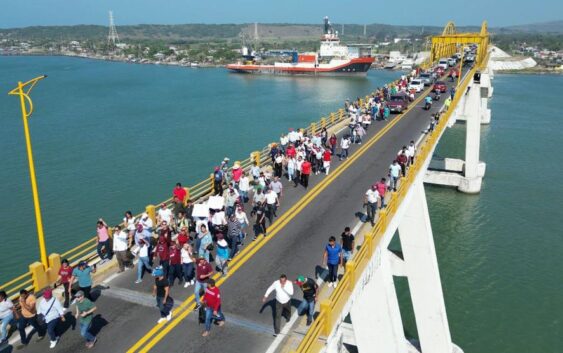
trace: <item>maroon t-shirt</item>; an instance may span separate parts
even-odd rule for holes
[[[174,245],[169,248],[169,256],[170,264],[173,265],[181,264],[181,249],[176,247],[175,245]]]
[[[169,260],[170,256],[169,255],[169,247],[167,243],[165,242],[159,242],[156,247],[156,253],[159,258],[161,261],[165,261]]]
[[[206,280],[206,278],[204,278],[200,277],[208,274],[212,272],[213,270],[210,264],[206,261],[202,263],[198,262],[196,269],[196,276],[198,281],[202,282]]]
[[[70,279],[72,275],[73,268],[70,266],[68,266],[65,268],[61,266],[61,267],[58,274],[61,276],[61,283],[69,283]]]

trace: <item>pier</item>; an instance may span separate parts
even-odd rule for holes
[[[260,237],[254,242],[247,236],[244,247],[230,263],[228,277],[214,276],[222,294],[222,310],[226,318],[225,327],[213,327],[208,337],[201,337],[202,326],[198,325],[193,287],[174,286],[170,292],[176,302],[170,322],[155,324],[159,314],[151,294],[153,282],[149,275],[139,284],[135,284],[136,270],[118,273],[115,261],[99,266],[93,290],[98,309],[94,324],[100,335],[94,351],[125,352],[342,352],[344,346],[354,346],[358,352],[463,352],[452,342],[423,184],[428,183],[456,187],[464,193],[479,193],[486,166],[479,159],[480,126],[489,122],[492,115],[486,103],[492,95],[492,74],[488,68],[488,34],[485,22],[480,33],[458,33],[451,22],[442,35],[434,38],[428,68],[441,57],[449,57],[465,44],[479,44],[476,64],[471,68],[464,68],[459,81],[445,80],[449,89],[455,87],[456,93],[448,110],[444,105],[446,94],[427,111],[423,109],[424,99],[430,92],[430,86],[417,94],[407,110],[386,121],[373,122],[361,144],[352,144],[349,158],[340,161],[333,157],[330,174],[311,176],[309,188],[297,187],[283,178],[284,194],[277,218],[268,228],[267,237]],[[261,300],[266,289],[283,272],[293,281],[299,275],[315,278],[321,287],[315,320],[310,327],[295,312],[301,298],[300,289],[294,284],[293,315],[287,323],[282,319],[282,332],[274,337],[272,314],[274,299],[263,304]],[[400,181],[397,190],[388,192],[385,198],[387,207],[378,211],[374,227],[357,216],[364,213],[362,202],[366,189],[388,173],[389,165],[403,145],[416,140],[417,150],[414,161]],[[97,262],[95,238],[63,254],[49,254],[47,267],[39,262],[32,264],[29,272],[2,286],[15,299],[20,288],[28,288],[38,292],[55,282],[62,257],[75,264],[79,261]],[[323,250],[329,236],[338,236],[345,227],[351,227],[356,236],[357,249],[345,268],[335,289],[322,284],[326,270],[320,266]],[[465,160],[433,160],[434,151],[444,133],[459,120],[467,123]],[[414,343],[405,337],[392,276],[407,276],[420,340]],[[311,136],[324,127],[340,136],[347,131],[348,118],[341,109],[306,128]],[[56,350],[78,352],[87,350],[79,334],[71,334],[71,324],[64,324],[66,330]],[[187,189],[190,199],[203,204],[212,193],[214,181],[211,177]],[[255,162],[263,168],[270,164],[269,147],[264,147],[240,163],[246,171]],[[401,254],[390,252],[387,247],[398,231],[401,243]],[[44,343],[30,343],[23,352],[44,352],[46,347]],[[430,115],[442,111],[442,116],[433,129],[429,129]],[[145,210],[154,221],[158,206],[148,205]],[[16,343],[16,332],[9,342]]]

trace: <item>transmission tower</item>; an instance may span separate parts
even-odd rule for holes
[[[110,9],[109,14],[109,27],[108,42],[108,46],[113,46],[114,48],[118,42],[119,44],[119,39],[117,31],[114,22],[113,13]]]

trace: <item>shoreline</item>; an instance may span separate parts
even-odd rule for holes
[[[62,53],[0,53],[0,57],[21,56],[35,56],[58,57],[65,57],[83,59],[88,59],[111,62],[119,62],[129,64],[168,66],[188,68],[196,69],[199,68],[224,68],[225,64],[198,64],[193,66],[190,64],[181,63],[176,61],[170,62],[155,61],[149,60],[145,62],[136,61],[132,61],[125,58],[84,55],[74,55]],[[495,70],[495,74],[520,74],[529,75],[533,74],[542,75],[563,75],[563,70],[553,69],[541,67],[542,68],[535,67],[518,70]],[[389,69],[372,67],[370,70],[387,70]],[[400,72],[404,70],[388,70]]]

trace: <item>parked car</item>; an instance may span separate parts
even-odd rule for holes
[[[438,82],[434,83],[432,90],[434,92],[438,92],[443,93],[447,92],[447,86],[445,82],[443,81],[436,81]]]
[[[414,79],[409,83],[408,88],[408,90],[415,90],[417,93],[423,91],[425,86],[423,81],[419,79]]]
[[[398,93],[400,94],[392,95],[390,98],[389,102],[387,103],[389,108],[391,112],[401,113],[407,109],[408,109],[409,99],[408,95],[403,93]]]
[[[421,73],[417,78],[417,79],[422,81],[423,82],[425,86],[429,86],[433,83],[433,79],[431,74],[429,73]]]

